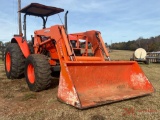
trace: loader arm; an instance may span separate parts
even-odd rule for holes
[[[35,31],[35,34],[34,39],[35,37],[34,43],[35,53],[40,53],[40,47],[44,45],[45,44],[50,44],[51,47],[52,46],[54,41],[55,43],[55,48],[52,48],[50,47],[50,51],[54,49],[57,51],[59,58],[60,61],[62,57],[65,61],[105,61],[104,55],[108,57],[109,57],[109,55],[106,49],[103,41],[99,32],[97,31],[89,31],[82,33],[80,33],[70,34],[76,38],[77,45],[78,44],[80,44],[78,40],[82,40],[82,38],[85,42],[86,46],[83,48],[79,46],[73,48],[71,41],[65,31],[64,26],[56,25],[57,26],[52,26],[52,27],[41,30]],[[94,52],[94,56],[90,57],[86,55],[81,55],[77,56],[75,52],[75,51],[80,50],[78,51],[83,51],[87,52],[88,50],[88,43],[91,43],[92,45],[92,52]],[[42,36],[47,38],[47,40],[42,40]],[[54,59],[53,57],[52,59]]]

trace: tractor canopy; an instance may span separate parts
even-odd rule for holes
[[[31,4],[25,7],[18,12],[24,13],[28,15],[31,15],[41,17],[46,17],[59,13],[64,11],[64,9],[55,7],[48,6],[37,3],[31,3]]]

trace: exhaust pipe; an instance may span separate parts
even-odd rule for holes
[[[23,27],[24,33],[24,39],[26,40],[27,39],[26,34],[26,18],[27,14],[25,14],[24,17],[24,23]]]
[[[66,11],[65,16],[65,26],[66,34],[68,34],[67,23],[67,17],[68,11]]]

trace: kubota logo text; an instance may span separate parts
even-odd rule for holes
[[[45,32],[50,32],[50,29],[45,29],[44,32],[47,33]]]

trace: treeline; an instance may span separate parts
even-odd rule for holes
[[[135,49],[142,47],[140,48],[144,48],[147,52],[158,51],[160,51],[160,34],[159,36],[148,38],[150,39],[145,39],[141,37],[136,40],[125,42],[113,43],[110,47],[111,49],[126,50],[137,50]]]

